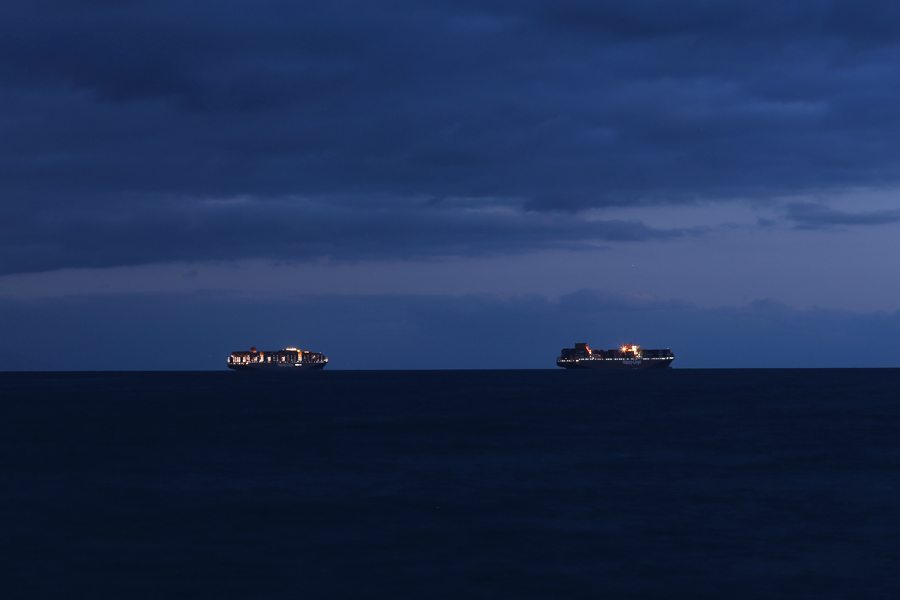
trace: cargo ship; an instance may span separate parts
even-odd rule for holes
[[[258,351],[254,346],[248,351],[235,351],[227,359],[228,368],[240,371],[246,370],[261,371],[285,371],[322,370],[326,365],[329,359],[321,353],[306,351],[291,347],[276,351]]]
[[[650,369],[669,368],[671,363],[674,359],[674,354],[668,349],[652,349],[642,350],[639,345],[626,345],[619,348],[608,350],[591,350],[587,343],[577,343],[574,348],[561,350],[561,355],[557,359],[557,366],[569,369]]]

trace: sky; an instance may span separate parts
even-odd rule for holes
[[[326,353],[332,368],[553,368],[559,349],[581,341],[605,349],[628,343],[673,348],[677,367],[900,367],[900,4],[888,1],[650,0],[486,0],[293,2],[37,0],[0,7],[0,369],[218,369],[232,350],[294,346]]]

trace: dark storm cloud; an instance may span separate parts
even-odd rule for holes
[[[99,211],[62,209],[19,219],[0,241],[0,273],[32,272],[61,267],[105,267],[166,261],[266,258],[285,261],[307,261],[326,257],[333,260],[424,258],[447,256],[493,255],[551,248],[596,249],[600,243],[613,241],[636,242],[704,234],[704,229],[654,229],[635,221],[613,220],[589,221],[567,213],[543,214],[486,202],[407,202],[368,198],[365,202],[334,199],[259,200],[240,198],[208,201],[169,199],[162,207],[150,202],[127,201],[126,206]]]
[[[245,242],[233,230],[242,227],[272,256],[310,257],[320,242],[292,244],[282,236],[306,234],[305,228],[273,227],[268,216],[241,215],[237,225],[224,225],[217,208],[202,209],[199,200],[245,196],[289,203],[293,197],[428,198],[514,198],[534,213],[571,212],[590,207],[777,195],[850,186],[881,186],[897,184],[900,129],[900,10],[893,2],[657,1],[611,2],[525,1],[323,2],[6,2],[0,9],[0,199],[7,218],[2,226],[8,257],[38,255],[31,268],[209,257],[225,259]],[[299,203],[281,220],[309,222],[348,254],[366,255],[379,235],[382,254],[438,255],[455,246],[470,253],[611,239],[600,225],[524,228],[511,237],[506,226],[466,229],[465,207],[447,208],[438,235],[398,235],[392,249],[380,219],[366,226],[367,206],[306,213]],[[414,232],[422,223],[411,201],[390,215],[391,227]]]
[[[888,210],[851,213],[835,210],[819,204],[809,203],[793,203],[787,206],[787,218],[795,222],[798,229],[821,229],[845,225],[876,225],[894,223],[900,221],[900,210]]]

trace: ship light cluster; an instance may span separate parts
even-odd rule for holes
[[[290,347],[277,351],[259,351],[253,346],[250,351],[235,351],[227,359],[228,364],[250,364],[267,363],[290,364],[312,363],[327,362],[327,358],[320,353],[307,351],[303,351],[295,347]]]

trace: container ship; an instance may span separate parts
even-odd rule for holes
[[[291,347],[276,351],[258,351],[254,346],[248,351],[235,351],[227,359],[228,368],[240,371],[246,370],[261,371],[285,371],[320,370],[324,368],[328,361],[327,357],[320,353],[301,350],[297,348]]]
[[[608,350],[591,350],[586,343],[576,343],[574,348],[561,350],[561,356],[557,358],[557,366],[569,369],[648,369],[669,368],[671,363],[674,359],[674,354],[668,349],[652,349],[642,350],[639,345],[627,345],[620,348]]]

